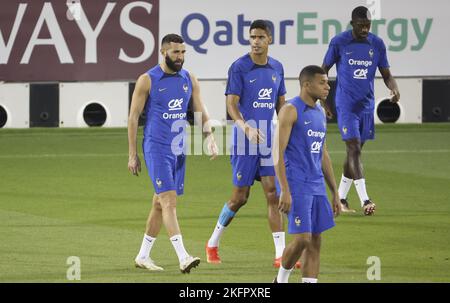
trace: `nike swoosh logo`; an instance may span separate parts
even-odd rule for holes
[[[256,80],[257,79],[253,79],[248,82],[252,83],[256,81]]]
[[[160,92],[167,90],[166,89],[168,88],[163,88],[161,89],[157,90]]]
[[[311,123],[313,121],[305,121],[304,124],[307,125]]]

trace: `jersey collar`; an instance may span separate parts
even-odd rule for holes
[[[159,80],[160,80],[164,78],[179,77],[183,77],[180,74],[181,69],[180,71],[173,74],[169,74],[164,72],[164,71],[160,65],[158,65],[159,70],[157,71],[159,71],[158,76]]]

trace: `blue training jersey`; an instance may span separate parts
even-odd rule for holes
[[[387,59],[386,48],[382,39],[371,33],[368,36],[363,42],[357,41],[353,38],[352,30],[348,30],[334,37],[331,41],[327,52],[324,59],[324,64],[329,67],[336,64],[337,74],[336,95],[335,100],[337,108],[351,109],[357,111],[374,111],[374,81],[377,68],[388,68],[389,64]]]
[[[325,195],[326,191],[322,169],[322,151],[326,136],[326,118],[324,111],[318,101],[315,107],[310,107],[297,95],[286,103],[295,106],[297,113],[297,119],[293,126],[285,152],[285,156],[286,173],[291,193],[302,193],[318,195]]]
[[[192,83],[188,72],[183,69],[174,74],[166,74],[158,64],[147,72],[151,80],[151,87],[144,111],[146,114],[146,123],[144,129],[144,139],[143,146],[144,152],[156,152],[181,154],[184,151],[186,138],[185,132],[188,106],[192,93]]]
[[[272,130],[272,121],[278,98],[286,94],[286,90],[284,80],[284,72],[282,64],[273,58],[269,57],[266,65],[258,65],[253,62],[249,54],[246,54],[234,62],[229,69],[228,74],[228,78],[225,95],[236,95],[240,97],[238,107],[245,121],[251,126],[260,129],[266,137],[265,143],[261,144],[257,147],[258,153],[265,155],[270,154]],[[232,151],[238,151],[242,152],[244,151],[248,154],[250,143],[241,129],[236,126],[233,129]],[[255,145],[251,144],[254,148]]]

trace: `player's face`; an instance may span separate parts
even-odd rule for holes
[[[177,43],[171,42],[167,49],[162,53],[165,57],[165,62],[166,64],[172,71],[177,72],[181,70],[184,63],[184,56],[186,51],[185,49],[185,45],[181,43]]]
[[[368,19],[358,18],[356,19],[351,21],[351,24],[353,28],[353,32],[356,39],[363,39],[367,38],[368,35],[370,30],[371,25],[371,21]]]
[[[311,81],[309,87],[309,92],[310,96],[314,99],[318,99],[325,100],[327,97],[329,93],[330,87],[328,83],[328,79],[327,75],[323,74],[315,74],[314,78]]]
[[[271,43],[271,38],[267,33],[265,30],[257,28],[250,30],[250,38],[251,52],[256,55],[260,55],[266,53],[267,53],[269,44]]]

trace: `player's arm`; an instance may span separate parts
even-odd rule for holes
[[[339,51],[339,46],[335,43],[333,43],[333,39],[329,45],[328,49],[324,57],[324,59],[321,67],[325,71],[327,75],[332,67],[338,62],[340,58]],[[329,119],[333,118],[333,114],[331,109],[329,105],[326,101],[326,99],[324,100],[320,100],[321,104],[324,108],[325,109],[326,117]]]
[[[329,119],[331,119],[333,118],[333,114],[331,109],[329,105],[326,101],[326,99],[321,99],[320,102],[322,106],[325,110],[326,117]],[[328,73],[331,68],[332,68],[333,64],[332,65],[328,65],[324,62],[321,67],[322,67],[328,76]]]
[[[281,96],[279,96],[277,101],[276,108],[277,115],[278,115],[281,109],[286,102],[285,97],[285,95]]]
[[[329,105],[326,101],[326,99],[320,99],[320,103],[323,108],[324,108],[326,116],[328,119],[332,119],[333,118],[333,114],[331,109]],[[331,67],[327,67],[327,66],[323,64],[322,67],[325,71],[328,76],[328,72]]]
[[[150,78],[147,74],[143,74],[137,80],[133,94],[132,99],[128,121],[128,139],[129,155],[128,168],[132,174],[138,176],[138,174],[141,170],[141,165],[140,160],[137,153],[137,138],[138,124],[139,118],[144,108],[150,90],[151,84]]]
[[[235,124],[243,130],[249,140],[253,143],[264,143],[265,136],[258,128],[254,128],[247,124],[242,115],[239,109],[238,104],[241,97],[237,95],[229,94],[226,97],[226,104],[228,113],[233,120],[234,120]]]
[[[210,118],[205,105],[204,104],[201,99],[199,80],[192,74],[190,74],[190,78],[192,83],[192,97],[194,113],[201,113],[200,118],[201,116],[201,121],[196,121],[196,124],[202,128],[202,132],[204,137],[207,141],[208,152],[212,155],[211,160],[217,157],[218,153],[218,149],[215,141],[212,129]],[[194,114],[194,119],[198,119],[199,114]]]
[[[292,200],[286,175],[286,171],[284,159],[284,153],[288,144],[293,125],[297,119],[297,112],[294,106],[290,105],[287,105],[282,107],[278,116],[278,123],[276,128],[272,151],[272,155],[273,155],[275,172],[279,182],[281,191],[279,201],[278,209],[284,213],[288,213],[292,204]]]
[[[379,70],[383,78],[385,85],[390,89],[392,97],[390,102],[398,102],[400,98],[400,93],[396,81],[392,75],[390,71],[390,69],[385,67],[386,68],[379,68]]]
[[[327,149],[326,142],[324,141],[323,151],[322,156],[322,169],[326,183],[330,190],[333,198],[332,201],[333,210],[335,217],[339,215],[341,210],[339,197],[337,185],[335,179],[334,171],[332,166],[332,162]]]
[[[321,67],[322,67],[328,76],[329,71],[332,67],[334,65],[326,65],[324,62]]]
[[[328,47],[327,51],[324,57],[322,67],[328,75],[329,70],[331,69],[336,62],[340,59],[339,46],[337,43],[333,42],[335,40],[333,39],[330,43]]]

